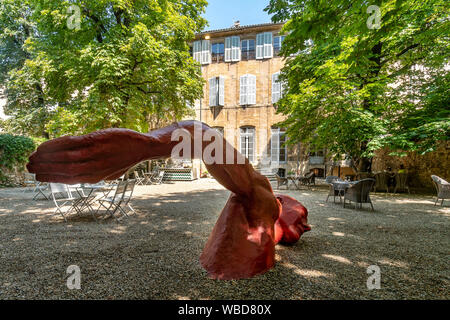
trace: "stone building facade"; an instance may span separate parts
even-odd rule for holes
[[[285,119],[282,115],[276,113],[276,103],[282,95],[283,86],[278,80],[278,75],[285,62],[283,58],[278,55],[284,37],[280,33],[283,24],[267,24],[244,26],[237,25],[227,29],[208,31],[197,34],[192,46],[193,57],[202,64],[202,75],[206,82],[203,98],[195,103],[196,121],[197,119],[222,132],[227,140],[244,155],[248,158],[256,169],[268,175],[278,172],[282,175],[291,172],[297,172],[300,167],[300,159],[298,154],[299,146],[286,148],[284,130],[278,126],[279,122]]]

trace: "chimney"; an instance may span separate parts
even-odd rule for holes
[[[233,26],[236,28],[240,27],[240,21],[238,20],[236,21],[235,21]]]

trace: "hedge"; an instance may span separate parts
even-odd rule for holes
[[[16,136],[9,134],[0,134],[0,183],[7,183],[7,178],[5,174],[7,170],[12,170],[16,168],[22,169],[25,164],[27,163],[29,155],[35,150],[35,142],[30,138],[22,136]]]

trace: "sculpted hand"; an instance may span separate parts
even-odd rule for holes
[[[27,168],[30,173],[36,173],[36,180],[44,182],[56,182],[69,184],[82,183],[94,183],[106,179],[112,180],[121,176],[131,167],[147,158],[152,138],[127,129],[108,129],[77,137],[67,136],[45,142],[31,155]]]

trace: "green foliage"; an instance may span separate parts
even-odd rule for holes
[[[35,144],[33,140],[27,137],[21,136],[16,136],[8,134],[0,134],[0,183],[5,183],[7,179],[4,173],[5,169],[10,170],[17,168],[22,168],[28,160],[29,155],[33,152],[35,148]]]
[[[286,125],[291,144],[300,141],[313,143],[317,146],[327,148],[334,154],[347,154],[363,170],[367,169],[367,165],[375,150],[387,146],[400,155],[408,151],[428,152],[435,149],[439,141],[449,139],[449,47],[449,1],[414,1],[400,0],[376,1],[369,3],[379,6],[381,14],[381,28],[370,29],[366,23],[372,14],[367,12],[368,2],[361,0],[334,1],[272,0],[266,10],[274,15],[274,21],[288,20],[283,30],[288,35],[283,43],[282,54],[288,59],[281,78],[287,83],[288,90],[278,104],[278,111],[289,117],[281,125]]]
[[[108,127],[123,127],[146,132],[151,120],[178,120],[190,112],[188,106],[202,95],[203,83],[199,66],[189,54],[188,42],[194,38],[195,33],[203,29],[207,21],[200,16],[206,5],[206,0],[52,0],[48,1],[30,0],[4,0],[0,6],[0,28],[11,30],[0,39],[0,60],[5,61],[11,49],[19,52],[16,62],[9,69],[3,71],[8,102],[5,108],[5,113],[12,116],[8,124],[10,129],[36,136],[57,136],[65,134],[80,134]],[[76,4],[81,10],[80,30],[70,29],[66,24],[72,13],[68,13],[69,6]],[[12,23],[20,20],[24,23]]]

